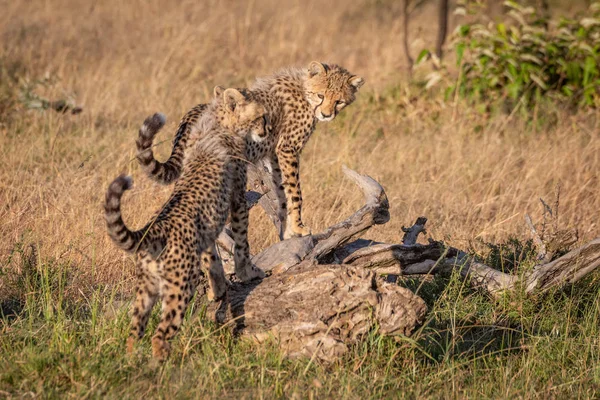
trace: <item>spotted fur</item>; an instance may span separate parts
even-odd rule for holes
[[[128,351],[132,351],[135,341],[143,336],[150,312],[158,298],[162,303],[162,317],[152,341],[153,355],[160,360],[166,358],[170,350],[169,341],[179,329],[188,304],[203,276],[208,275],[209,295],[216,300],[225,296],[227,284],[222,265],[215,248],[216,239],[222,230],[229,210],[237,221],[248,216],[239,210],[245,207],[245,171],[244,152],[247,141],[258,136],[264,136],[269,128],[264,107],[249,96],[235,89],[227,89],[221,98],[216,98],[192,126],[188,138],[191,142],[185,150],[181,174],[168,201],[150,222],[140,230],[132,231],[123,222],[120,209],[121,197],[132,185],[131,177],[120,176],[111,183],[106,194],[105,211],[108,232],[113,241],[122,249],[136,255],[136,297],[133,305],[131,334],[128,340]],[[246,239],[246,248],[236,248],[236,274],[250,274],[245,279],[264,276],[261,271],[251,267]],[[139,134],[152,138],[164,124],[164,117],[157,114],[145,120]]]
[[[249,90],[267,109],[273,128],[272,133],[260,141],[250,143],[246,150],[246,155],[249,161],[254,162],[265,159],[270,163],[278,199],[283,230],[279,233],[281,239],[309,234],[311,230],[302,223],[302,198],[299,174],[300,166],[299,157],[302,149],[314,131],[317,121],[332,121],[342,109],[353,102],[357,91],[363,84],[363,79],[350,73],[338,65],[313,62],[306,68],[293,68],[282,70],[270,76],[258,78]],[[186,114],[177,132],[171,157],[165,164],[169,164],[176,168],[178,155],[182,153],[186,143],[185,135],[189,132],[180,128],[188,118],[201,116],[203,105],[199,105]],[[144,170],[162,184],[168,184],[174,181],[177,175],[173,173],[166,178],[159,173],[153,173],[153,167]],[[145,157],[147,164],[158,163],[150,152],[150,157]],[[146,146],[138,147],[138,154],[151,146],[151,142],[146,142]]]

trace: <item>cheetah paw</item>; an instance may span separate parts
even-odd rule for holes
[[[170,344],[166,340],[156,337],[152,337],[152,352],[153,356],[156,360],[160,362],[164,361],[168,358],[170,351]]]
[[[228,289],[231,284],[227,278],[224,275],[219,274],[215,275],[209,275],[209,285],[208,289],[206,293],[209,301],[218,301],[222,299],[226,294]]]
[[[135,339],[135,338],[131,336],[127,338],[126,350],[127,354],[132,354],[134,349]]]
[[[243,282],[247,282],[256,279],[263,279],[266,273],[259,268],[253,265],[249,265],[251,266],[247,267],[240,271],[236,271],[236,276],[239,280]]]
[[[218,301],[222,300],[225,296],[227,292],[227,288],[231,285],[228,281],[225,285],[218,288],[217,289],[211,288],[208,289],[206,294],[209,301]],[[215,293],[215,291],[216,290],[219,292]]]
[[[284,240],[289,238],[307,236],[312,234],[312,232],[310,228],[302,224],[301,225],[295,226],[288,226],[285,231],[283,237]]]

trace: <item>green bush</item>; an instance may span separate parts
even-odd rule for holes
[[[533,104],[542,96],[569,100],[578,105],[600,106],[600,72],[598,67],[600,48],[600,2],[594,2],[584,17],[577,19],[562,19],[554,26],[546,19],[536,15],[533,7],[524,7],[511,1],[503,3],[511,10],[507,14],[515,23],[491,23],[487,26],[479,24],[459,25],[452,42],[456,52],[459,77],[448,91],[473,100],[506,100],[514,104],[521,100],[527,105]]]

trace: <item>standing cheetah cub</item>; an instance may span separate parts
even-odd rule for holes
[[[182,168],[182,177],[176,182],[172,195],[165,205],[145,227],[136,231],[130,230],[123,221],[120,208],[121,197],[132,185],[131,178],[122,175],[112,182],[106,194],[105,213],[109,235],[118,246],[128,252],[135,253],[137,281],[135,299],[133,304],[131,333],[128,342],[128,352],[132,351],[135,341],[143,336],[149,315],[157,299],[162,299],[162,317],[152,341],[153,356],[160,360],[168,357],[170,346],[168,341],[178,332],[187,307],[203,274],[201,269],[208,270],[209,291],[214,299],[222,298],[226,292],[227,283],[221,262],[216,251],[215,241],[223,228],[230,208],[235,209],[235,205],[244,199],[245,181],[238,181],[239,177],[245,178],[245,170],[240,170],[247,141],[258,140],[267,134],[270,128],[264,107],[253,99],[249,94],[233,89],[227,89],[210,104],[191,130],[191,137],[195,138],[193,145],[186,149],[186,160]],[[140,136],[153,137],[164,124],[165,119],[160,113],[146,119],[140,130]],[[260,270],[253,269],[240,272],[257,276],[264,276]],[[249,260],[235,260],[245,262],[249,265]]]
[[[250,88],[254,96],[267,108],[267,112],[274,129],[263,141],[250,144],[247,150],[248,161],[255,162],[265,159],[271,164],[274,186],[277,191],[282,229],[279,235],[281,239],[310,234],[310,230],[302,221],[302,198],[299,174],[300,164],[299,159],[301,151],[312,134],[318,121],[332,121],[339,112],[354,101],[356,93],[364,82],[363,78],[352,74],[342,67],[334,64],[326,64],[314,61],[309,64],[307,68],[291,68],[282,70],[266,77],[258,78]],[[151,178],[160,183],[169,184],[176,180],[181,173],[181,167],[190,130],[191,123],[202,115],[206,106],[201,104],[189,111],[181,121],[174,140],[172,154],[165,163],[160,163],[154,158],[150,148],[152,143],[138,143],[138,158],[144,170]]]

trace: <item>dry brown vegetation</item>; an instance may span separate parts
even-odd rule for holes
[[[287,65],[302,65],[313,59],[336,61],[367,79],[358,101],[333,123],[320,125],[303,154],[302,171],[307,223],[317,231],[352,211],[361,199],[350,184],[342,179],[341,164],[371,175],[383,184],[391,201],[392,222],[373,233],[373,239],[398,240],[399,228],[421,214],[429,216],[431,236],[465,248],[473,239],[496,240],[525,235],[524,211],[538,211],[538,197],[552,198],[557,183],[561,185],[562,224],[580,227],[583,239],[598,236],[598,171],[600,167],[599,120],[597,111],[572,113],[559,109],[545,110],[545,120],[531,121],[516,114],[489,117],[460,104],[417,98],[417,92],[394,80],[403,61],[399,46],[398,6],[384,4],[332,2],[325,11],[317,2],[253,2],[243,5],[233,2],[188,2],[175,6],[167,2],[106,2],[85,5],[76,1],[56,1],[44,3],[10,2],[0,18],[3,68],[34,80],[47,72],[61,80],[40,94],[52,99],[71,93],[85,111],[77,116],[17,109],[2,115],[0,146],[2,154],[2,240],[0,251],[5,257],[20,238],[41,243],[41,255],[69,262],[94,281],[119,281],[130,275],[132,266],[106,238],[100,205],[107,183],[123,170],[134,175],[136,189],[126,198],[125,215],[134,227],[143,224],[168,196],[170,188],[157,186],[144,177],[134,161],[134,140],[138,126],[146,115],[161,110],[171,120],[160,135],[159,154],[166,157],[177,121],[188,108],[207,99],[214,84],[245,85],[256,76]],[[250,242],[256,251],[276,240],[275,232],[259,211],[253,213]],[[436,32],[422,28],[423,36],[432,40]],[[426,26],[424,20],[416,20],[415,25]]]

